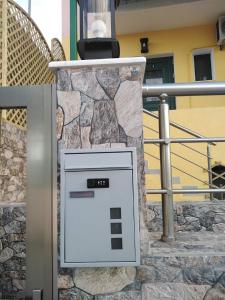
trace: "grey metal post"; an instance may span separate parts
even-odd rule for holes
[[[162,203],[163,225],[163,233],[161,239],[166,242],[173,241],[174,239],[174,235],[173,204],[172,181],[171,158],[171,148],[169,140],[170,136],[169,110],[169,106],[166,102],[168,95],[163,93],[160,97],[159,118],[159,139],[165,139],[165,143],[160,144],[160,153],[161,175],[161,188],[167,190],[167,194],[162,194]]]
[[[212,170],[212,161],[211,150],[211,146],[208,142],[207,147],[207,154],[208,164],[208,168],[209,184],[209,188],[210,190],[213,186]],[[212,201],[214,198],[212,193],[210,193],[210,200]]]
[[[0,109],[0,148],[1,150],[1,146],[2,140],[1,142],[2,130],[2,109]]]

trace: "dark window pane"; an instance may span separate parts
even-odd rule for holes
[[[122,234],[122,224],[120,223],[111,223],[111,234]]]
[[[223,189],[225,185],[225,177],[224,179],[225,167],[222,165],[218,165],[212,168],[213,173],[212,176],[213,182],[212,180],[213,185],[218,187],[219,188]],[[213,196],[216,199],[221,200],[225,200],[225,193],[214,193]]]
[[[121,208],[110,208],[110,218],[113,219],[121,219]]]
[[[211,61],[211,55],[209,54],[202,54],[200,55],[196,55],[194,56],[195,74],[195,80],[197,81],[212,80],[212,76]]]
[[[153,70],[151,71],[146,73],[146,84],[151,85],[163,84],[163,74],[162,70]],[[146,101],[149,102],[155,101],[159,103],[159,101],[160,101],[158,97],[148,97],[147,96]],[[152,65],[152,68],[154,68],[154,65]]]
[[[123,248],[122,245],[122,238],[112,238],[111,241],[111,248],[114,250],[118,249],[122,249]]]
[[[145,75],[144,82],[147,84],[153,85],[165,83],[173,83],[174,81],[174,74],[173,57],[161,57],[157,58],[152,58],[147,60]],[[143,100],[144,104],[144,108],[150,111],[157,111],[159,107],[159,99],[156,97],[144,97]],[[170,107],[170,109],[176,109],[176,104],[175,97],[168,97],[168,99],[167,103],[169,103]]]

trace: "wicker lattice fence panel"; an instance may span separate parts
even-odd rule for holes
[[[54,82],[54,76],[48,67],[49,62],[55,60],[66,60],[64,51],[62,45],[57,39],[53,39],[52,46],[52,54],[42,34],[34,22],[26,12],[17,4],[11,0],[0,0],[0,86],[36,85],[41,84],[48,84]],[[21,128],[26,129],[26,110],[22,109],[10,109],[2,112],[3,118]]]
[[[7,47],[8,51],[7,56],[7,85],[19,85],[52,83],[54,81],[54,77],[52,73],[48,68],[48,64],[53,58],[47,43],[38,28],[29,16],[24,10],[11,0],[7,0]]]
[[[51,45],[51,50],[54,62],[55,61],[65,61],[66,59],[65,53],[63,48],[59,40],[55,38],[53,40],[52,38]]]
[[[0,0],[0,86],[2,86],[2,39],[3,23],[2,8],[2,0]]]
[[[17,127],[21,129],[26,130],[27,126],[27,113],[26,109],[7,109],[5,113],[5,118],[8,122],[12,123]]]
[[[7,21],[7,13],[6,9],[7,5],[7,0],[0,0],[0,86],[2,85],[6,85],[6,63],[3,62],[6,62],[7,48],[7,35],[6,31]]]

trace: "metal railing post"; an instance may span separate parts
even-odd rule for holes
[[[174,240],[174,229],[173,204],[172,181],[171,159],[171,155],[170,136],[169,109],[169,105],[166,102],[168,95],[163,93],[160,97],[159,118],[159,138],[166,141],[160,145],[160,153],[161,175],[161,189],[167,190],[167,194],[162,194],[162,203],[163,225],[163,233],[161,239],[166,242]]]
[[[212,169],[212,161],[211,150],[211,146],[208,142],[207,147],[207,152],[208,164],[208,168],[209,184],[209,188],[212,188],[213,184]],[[213,194],[210,194],[210,200],[213,201],[214,197],[213,198]]]

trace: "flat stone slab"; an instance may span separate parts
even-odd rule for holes
[[[204,252],[204,256],[219,256],[217,255],[225,256],[225,239],[223,233],[217,234],[213,232],[202,231],[200,232],[179,232],[175,234],[176,238],[174,242],[164,242],[160,241],[162,233],[160,232],[153,232],[149,233],[149,243],[148,256],[202,256]]]
[[[193,285],[183,284],[165,283],[162,283],[158,284],[144,284],[142,288],[142,299],[161,300],[203,300],[204,297],[207,291],[210,287],[211,286],[205,285]]]
[[[114,293],[115,292],[120,291],[126,286],[134,282],[136,274],[136,269],[132,267],[126,267],[128,268],[123,267],[119,268],[79,268],[75,269],[74,276],[74,282],[76,287],[88,293],[93,295]]]

